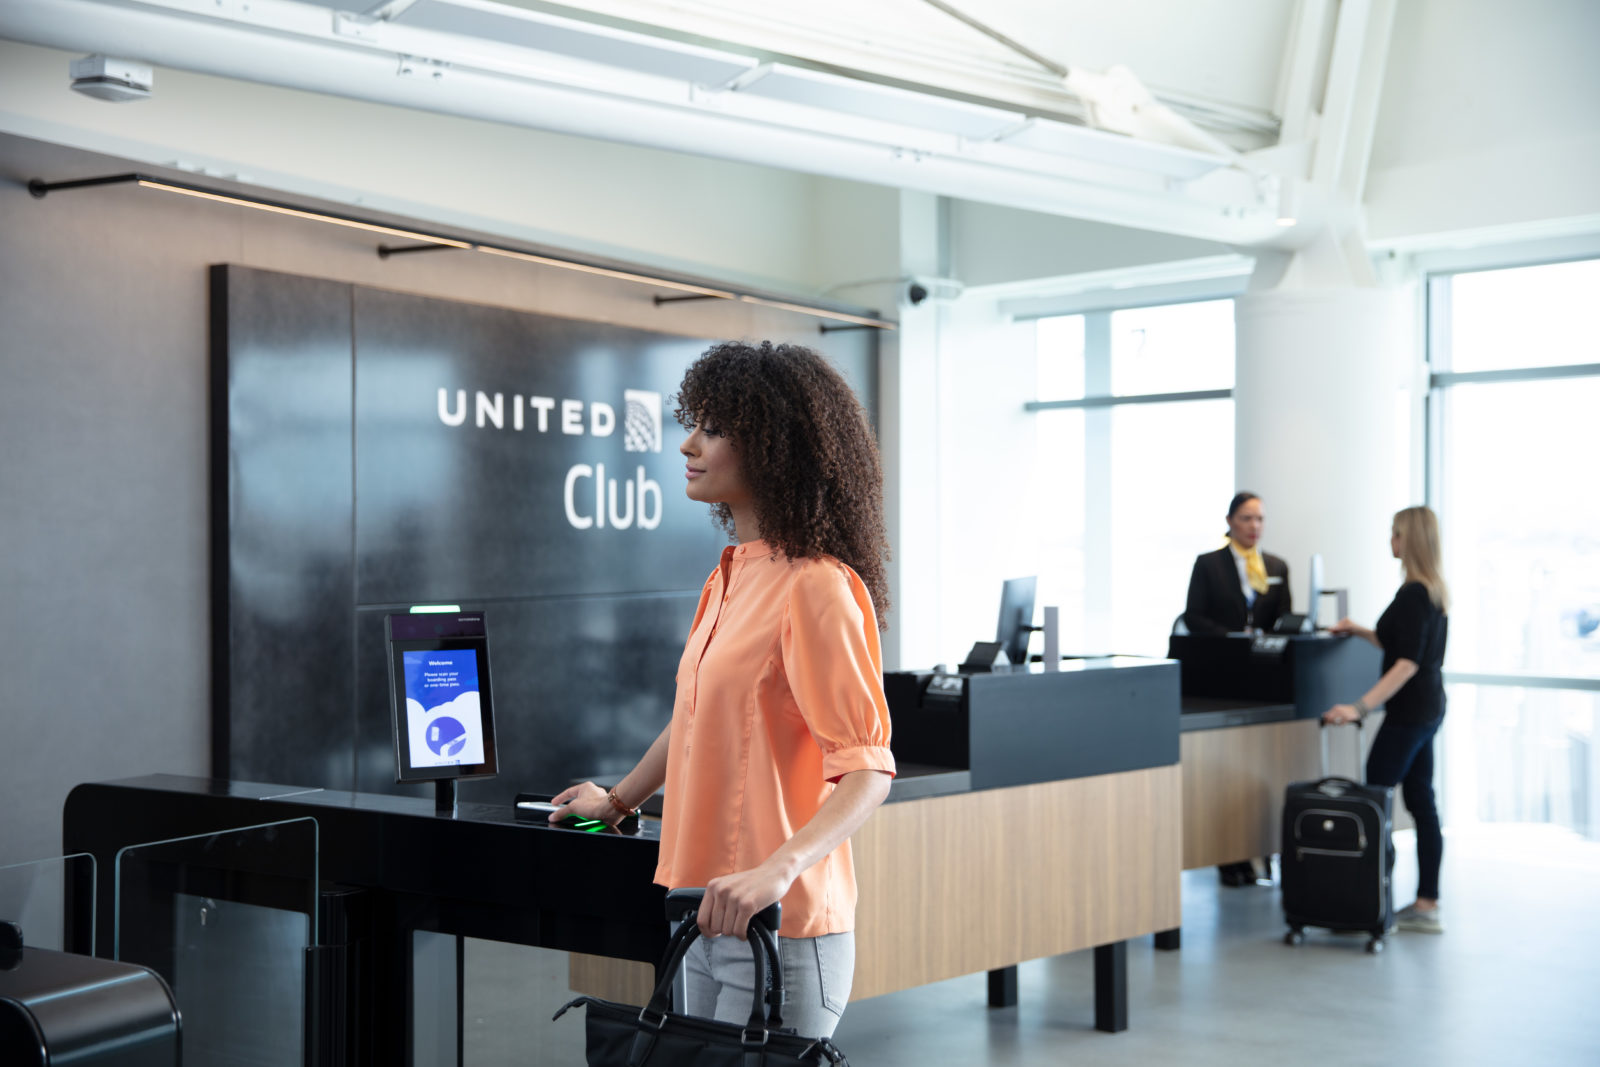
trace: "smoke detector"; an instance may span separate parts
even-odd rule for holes
[[[148,64],[97,54],[74,59],[69,66],[72,89],[94,98],[111,102],[124,102],[149,98],[153,82],[153,67]]]

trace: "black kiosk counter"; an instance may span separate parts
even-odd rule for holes
[[[520,819],[508,807],[463,803],[455,817],[436,813],[433,799],[154,775],[78,786],[69,794],[62,818],[65,851],[94,855],[99,874],[68,887],[67,948],[146,963],[165,976],[179,975],[174,991],[185,1014],[186,1048],[199,1039],[189,1019],[245,1020],[262,1014],[272,984],[291,986],[280,1017],[304,1018],[303,1025],[265,1039],[304,1041],[303,1063],[391,1064],[457,1062],[456,936],[465,936],[654,963],[665,947],[664,890],[652,882],[660,838],[648,820],[632,835],[550,827],[543,817]],[[224,915],[235,959],[198,957],[190,921],[215,927]],[[413,996],[417,981],[441,990],[443,996]],[[582,892],[574,889],[574,871],[586,872]],[[434,935],[450,935],[446,951]]]

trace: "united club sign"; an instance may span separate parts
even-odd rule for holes
[[[517,433],[587,437],[599,440],[621,438],[624,453],[661,453],[663,445],[663,404],[660,392],[624,389],[620,425],[615,404],[606,401],[475,391],[469,405],[468,390],[440,387],[437,392],[437,416],[444,425]],[[563,481],[563,508],[568,523],[576,529],[657,529],[662,519],[661,485],[647,476],[644,466],[636,463],[632,475],[608,476],[604,461],[571,465]]]

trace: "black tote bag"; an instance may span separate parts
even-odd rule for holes
[[[680,1014],[670,1010],[672,982],[687,950],[700,934],[695,911],[689,910],[670,940],[658,972],[658,982],[647,1005],[642,1008],[587,996],[574,997],[555,1014],[555,1020],[577,1005],[586,1007],[586,1061],[589,1067],[791,1067],[826,1064],[848,1067],[847,1059],[828,1038],[806,1038],[782,1026],[783,978],[775,933],[758,919],[751,922],[748,937],[755,963],[754,995],[750,1017],[744,1026]]]

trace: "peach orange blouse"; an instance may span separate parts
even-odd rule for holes
[[[814,816],[842,774],[865,768],[894,774],[875,613],[864,584],[852,570],[831,556],[791,561],[760,540],[725,549],[719,566],[706,583],[678,672],[666,778],[660,859],[654,880],[670,888],[703,886],[710,878],[759,866]],[[806,938],[853,929],[856,887],[848,840],[797,878],[783,900],[782,935]]]

